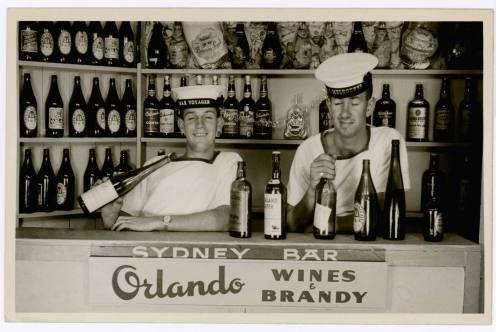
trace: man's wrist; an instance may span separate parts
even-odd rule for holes
[[[162,224],[162,231],[168,231],[168,228],[172,220],[172,216],[168,215],[164,216],[163,216],[161,220]]]

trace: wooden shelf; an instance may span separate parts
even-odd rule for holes
[[[76,216],[80,215],[83,216],[84,212],[80,209],[73,209],[75,210],[63,211],[44,212],[26,213],[19,213],[17,217],[21,219],[45,218],[49,218],[61,216],[61,217],[68,216]]]
[[[19,138],[19,143],[42,144],[50,144],[73,143],[136,143],[137,138],[124,137],[108,138],[99,138],[83,137],[81,138],[69,137],[53,138],[43,137],[38,137],[34,138]]]
[[[421,149],[430,148],[466,148],[471,146],[472,144],[471,143],[467,143],[439,142],[406,142],[407,148],[416,148],[414,149],[423,148]]]
[[[57,70],[76,71],[99,72],[118,73],[122,73],[137,74],[137,68],[114,67],[104,66],[83,65],[77,64],[70,64],[54,63],[46,62],[24,61],[19,61],[18,64],[20,67],[29,68],[40,68]]]

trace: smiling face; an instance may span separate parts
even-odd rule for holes
[[[353,97],[340,98],[328,97],[328,104],[331,117],[336,131],[343,137],[350,138],[358,136],[366,128],[366,117],[371,115],[375,102],[374,98],[369,96],[367,91],[365,91]]]
[[[205,107],[203,108],[190,108],[183,110],[183,117],[179,119],[178,123],[179,127],[186,136],[187,144],[187,155],[191,157],[199,157],[211,159],[214,150],[216,134],[222,127],[223,122],[222,118],[218,117],[216,109],[212,107]]]

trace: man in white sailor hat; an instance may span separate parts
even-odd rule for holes
[[[122,198],[119,198],[102,209],[101,213],[105,227],[117,231],[125,230],[144,231],[223,231],[228,229],[230,197],[230,187],[236,176],[237,162],[242,160],[236,152],[220,152],[215,150],[216,132],[222,128],[223,122],[220,114],[218,97],[222,95],[222,87],[215,85],[204,85],[173,88],[173,95],[177,97],[177,102],[183,116],[177,121],[186,138],[186,149],[184,155],[175,159],[150,175]],[[151,163],[162,157],[154,157],[145,163]]]
[[[321,178],[333,179],[337,190],[337,211],[338,232],[352,232],[354,197],[362,172],[362,159],[369,159],[371,174],[379,198],[383,198],[388,176],[391,153],[391,140],[400,140],[400,159],[405,190],[410,189],[407,154],[405,142],[400,133],[395,129],[386,127],[373,127],[366,124],[366,118],[370,116],[374,108],[375,100],[372,96],[372,81],[370,71],[377,66],[377,57],[366,53],[347,53],[331,57],[322,63],[315,72],[315,77],[325,84],[327,93],[327,104],[333,124],[332,128],[309,138],[298,147],[290,171],[288,187],[288,226],[290,231],[304,231],[312,224],[315,205],[315,188]],[[331,156],[336,156],[336,162]]]

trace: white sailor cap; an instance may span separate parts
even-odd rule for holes
[[[172,93],[175,100],[176,98],[179,108],[184,109],[188,108],[211,107],[220,107],[220,96],[222,96],[223,90],[222,85],[198,85],[192,86],[179,87],[172,89]]]
[[[325,84],[328,96],[340,98],[352,97],[366,90],[372,89],[372,83],[370,71],[377,66],[378,60],[376,56],[366,53],[346,53],[334,56],[326,60],[318,66],[315,72],[315,77]]]

